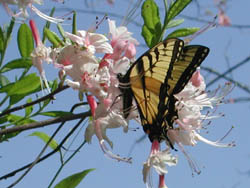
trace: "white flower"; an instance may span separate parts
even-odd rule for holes
[[[34,21],[32,20],[30,20],[30,25],[34,39],[35,39],[36,45],[37,46],[33,51],[30,56],[32,57],[32,62],[34,66],[38,69],[40,76],[42,88],[43,88],[43,82],[44,82],[47,89],[50,94],[50,90],[46,77],[45,72],[43,68],[43,61],[47,62],[48,63],[52,62],[52,59],[50,58],[51,48],[47,48],[42,42],[37,28]]]
[[[112,36],[112,41],[115,42],[116,42],[120,40],[129,41],[129,42],[134,44],[137,45],[139,44],[137,40],[131,36],[132,34],[133,33],[129,32],[125,26],[116,27],[115,21],[113,20],[108,19],[109,29]]]
[[[97,119],[90,122],[88,127],[87,128],[85,133],[85,137],[86,141],[90,143],[91,141],[92,136],[95,134],[97,135],[98,134],[95,129],[94,127],[95,125],[99,127],[101,135],[96,136],[99,138],[103,137],[102,138],[107,141],[111,148],[113,147],[113,145],[112,141],[108,138],[106,134],[106,130],[109,129],[118,128],[122,126],[125,133],[126,132],[128,131],[128,124],[126,120],[120,115],[117,113],[113,111],[111,111],[105,117],[101,117]],[[100,142],[102,140],[101,138]]]
[[[43,0],[1,0],[1,2],[7,13],[11,16],[16,17],[20,17],[20,16],[25,19],[29,17],[28,11],[27,8],[29,8],[39,16],[46,20],[47,20],[54,23],[59,23],[65,21],[62,19],[54,18],[46,15],[38,10],[33,4],[35,3],[41,5],[43,4]],[[17,5],[20,11],[16,14],[14,14],[12,10],[8,7],[8,4],[15,5]]]
[[[151,168],[153,167],[159,175],[162,175],[167,173],[166,165],[170,166],[174,166],[177,164],[178,160],[178,158],[174,156],[170,153],[169,149],[167,149],[163,151],[159,151],[155,153],[151,153],[150,156],[146,162],[144,163],[143,168],[143,180],[145,184],[147,181],[148,176]]]
[[[131,36],[133,34],[130,32],[128,32],[127,28],[123,26],[117,27],[116,26],[115,21],[110,20],[108,19],[110,33],[112,37],[111,44],[114,50],[113,54],[108,58],[110,58],[116,60],[118,60],[125,56],[126,57],[132,60],[135,56],[136,54],[136,50],[135,45],[139,45],[138,41]]]
[[[33,50],[32,54],[31,52],[32,61],[33,65],[38,69],[40,75],[42,80],[41,79],[41,85],[43,85],[43,83],[42,81],[44,81],[46,87],[49,93],[50,93],[50,88],[48,84],[44,69],[43,68],[42,63],[43,65],[43,61],[47,61],[45,62],[50,63],[52,62],[52,58],[51,60],[50,55],[51,49],[46,47],[41,43]],[[42,87],[43,89],[43,86]]]
[[[86,51],[93,55],[96,53],[113,53],[113,50],[111,46],[108,42],[108,40],[104,35],[95,33],[88,32],[83,30],[79,30],[76,35],[66,32],[66,36],[70,38],[73,42],[75,42],[80,46],[86,48]]]

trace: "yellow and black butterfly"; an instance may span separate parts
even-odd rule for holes
[[[144,131],[148,135],[151,142],[155,139],[159,141],[168,140],[167,135],[167,130],[173,128],[174,120],[178,118],[175,106],[176,98],[173,96],[182,90],[188,82],[198,66],[199,66],[209,53],[209,48],[199,45],[192,45],[184,46],[184,41],[176,38],[172,39],[166,39],[144,53],[130,68],[124,76],[119,75],[118,78],[120,82],[120,88],[123,98],[123,111],[125,119],[129,115],[132,105],[133,98],[135,99]],[[129,83],[128,88],[123,86]]]

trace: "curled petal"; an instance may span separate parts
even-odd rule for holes
[[[41,12],[35,7],[32,5],[30,5],[30,8],[39,16],[44,19],[53,23],[57,23],[55,24],[62,23],[64,20],[63,19],[55,18],[49,16]]]
[[[197,133],[195,133],[195,139],[199,141],[201,141],[207,144],[217,147],[233,147],[235,146],[234,142],[230,143],[222,143],[218,141],[213,142],[213,141],[208,140]]]
[[[79,82],[75,82],[68,79],[66,79],[65,82],[67,85],[76,90],[79,90],[80,88],[80,83]]]
[[[122,158],[118,155],[113,154],[106,146],[104,140],[102,140],[98,143],[100,143],[101,148],[106,156],[113,159],[117,160],[118,162],[121,161],[129,163],[132,163],[131,158]]]

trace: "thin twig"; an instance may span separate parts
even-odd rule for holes
[[[85,139],[80,145],[73,153],[64,163],[62,163],[55,175],[49,185],[48,188],[50,188],[53,184],[56,179],[63,168],[74,156],[77,152],[79,152],[80,149],[85,145],[86,141]]]
[[[219,80],[219,79],[224,77],[225,79],[225,76],[235,70],[241,66],[245,64],[250,60],[250,56],[247,56],[245,59],[238,63],[233,66],[223,73],[222,74],[218,74],[218,76],[207,84],[208,87],[214,83]]]
[[[29,103],[27,103],[23,105],[18,106],[5,111],[0,114],[0,117],[5,116],[3,115],[10,114],[12,112],[20,110],[25,108],[29,106],[31,106],[35,104],[39,103],[48,99],[50,99],[56,94],[70,87],[66,85],[61,87],[58,87],[56,90],[49,94],[36,100]]]
[[[79,126],[81,123],[85,118],[83,117],[70,131],[63,139],[57,147],[52,151],[43,157],[38,160],[37,163],[38,163],[46,159],[58,151],[68,139]],[[29,166],[33,164],[31,163],[30,163],[26,165],[5,175],[1,177],[0,176],[0,180],[6,179],[13,176],[17,173],[22,171],[29,167]]]
[[[49,139],[48,142],[46,142],[45,146],[43,148],[36,158],[24,173],[13,183],[9,186],[6,188],[11,188],[13,187],[21,181],[28,173],[32,168],[36,165],[40,158],[43,154],[49,145],[51,141],[52,141],[55,136],[59,131],[61,129],[65,122],[62,122],[58,127],[53,134]]]
[[[226,79],[228,81],[233,83],[238,87],[242,89],[248,93],[250,94],[250,88],[246,85],[241,84],[241,83],[230,78],[226,76],[221,76],[222,74],[218,72],[211,68],[202,66],[201,69],[206,71],[210,73],[212,73],[218,76],[218,77]],[[207,88],[208,87],[212,84],[207,84]]]
[[[202,23],[209,23],[212,21],[203,19],[197,17],[193,17],[186,15],[180,14],[179,16],[186,19]],[[250,25],[242,25],[236,24],[232,24],[228,26],[226,26],[226,28],[230,28],[243,29],[249,29],[250,27]]]

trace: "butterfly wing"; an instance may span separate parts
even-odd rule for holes
[[[125,83],[130,83],[130,89],[124,90],[122,91],[124,100],[123,104],[125,111],[125,118],[128,111],[129,111],[132,105],[132,98],[134,97],[136,101],[140,115],[142,123],[142,125],[147,124],[153,124],[153,122],[156,118],[158,111],[157,107],[159,103],[159,96],[161,85],[164,84],[171,75],[172,68],[173,64],[180,55],[184,44],[183,40],[177,39],[169,39],[160,43],[146,52],[133,64],[124,77],[122,81],[120,78],[120,82]]]
[[[168,79],[167,85],[163,85],[160,92],[160,104],[159,102],[158,108],[159,116],[164,118],[168,123],[167,123],[170,127],[172,126],[174,121],[177,117],[177,112],[175,108],[175,104],[176,100],[174,96],[174,94],[176,94],[182,91],[196,70],[201,64],[207,56],[209,52],[209,48],[199,45],[190,45],[184,47],[180,56],[178,60],[174,63],[170,79]],[[168,101],[168,106],[167,106],[162,102],[161,101]],[[165,95],[167,91],[168,95]]]

